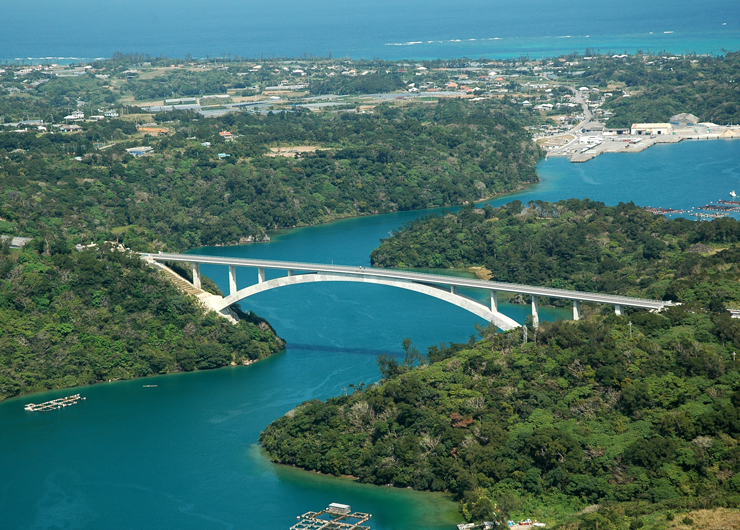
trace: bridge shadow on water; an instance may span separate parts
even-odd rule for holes
[[[364,355],[373,355],[375,356],[385,354],[395,356],[401,355],[400,350],[393,351],[377,349],[357,348],[316,344],[303,344],[289,343],[287,349],[293,350],[310,351],[337,353],[346,353]]]

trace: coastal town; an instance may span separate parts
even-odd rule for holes
[[[97,86],[97,103],[76,98],[73,111],[61,116],[0,116],[0,125],[16,133],[46,134],[52,132],[71,134],[84,133],[86,123],[117,119],[135,122],[140,139],[170,134],[168,127],[152,119],[157,114],[178,111],[193,112],[205,117],[219,117],[232,113],[291,112],[301,108],[313,112],[370,113],[379,105],[433,104],[444,99],[459,99],[474,103],[492,99],[518,107],[536,143],[544,149],[547,157],[567,157],[573,162],[585,162],[604,153],[638,153],[654,145],[684,141],[740,138],[740,125],[711,123],[685,111],[659,123],[610,124],[613,102],[635,96],[635,89],[622,84],[584,83],[590,69],[605,65],[628,66],[639,61],[643,67],[660,70],[681,61],[697,64],[702,56],[652,55],[635,56],[631,55],[573,56],[542,60],[483,60],[375,62],[317,58],[249,61],[235,58],[165,63],[144,60],[123,66],[98,61],[63,64],[51,62],[32,64],[7,64],[0,69],[0,94],[23,98],[42,89],[51,79],[62,78]],[[176,79],[187,78],[191,88],[181,85],[177,97],[150,98],[152,91],[141,87]],[[144,156],[151,148],[136,146],[127,149],[134,156]],[[104,149],[114,142],[98,142],[95,147]],[[233,139],[227,130],[221,133],[225,142]]]

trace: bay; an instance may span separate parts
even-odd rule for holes
[[[602,155],[586,163],[574,164],[563,158],[552,158],[538,164],[538,174],[543,182],[522,192],[494,199],[491,204],[495,206],[515,199],[526,203],[531,200],[555,201],[570,198],[590,198],[610,205],[631,201],[640,206],[667,207],[689,211],[719,200],[731,200],[730,191],[740,191],[740,141],[724,140],[684,141],[677,144],[656,145],[639,153],[610,153]],[[740,219],[739,214],[733,213],[733,217]],[[681,215],[695,219],[687,214]]]
[[[436,495],[364,485],[271,464],[256,444],[261,429],[303,401],[341,395],[354,383],[373,383],[378,377],[375,358],[379,352],[400,353],[400,341],[409,336],[420,349],[444,341],[467,341],[478,318],[438,300],[388,287],[354,284],[319,284],[288,287],[264,293],[242,302],[242,306],[267,318],[289,345],[285,351],[251,366],[99,384],[74,390],[51,391],[0,402],[0,529],[156,529],[160,528],[211,529],[288,528],[301,513],[335,502],[350,503],[354,509],[373,513],[373,530],[434,529],[452,528],[455,504]],[[523,201],[588,197],[611,204],[627,200],[656,205],[685,207],[720,198],[739,183],[740,141],[710,141],[654,147],[636,155],[604,155],[580,166],[559,158],[541,162],[538,169],[543,182],[524,191],[490,201],[497,205],[515,199]],[[429,210],[343,220],[329,224],[274,233],[271,243],[193,250],[198,253],[369,266],[368,253],[392,230]],[[24,403],[44,401],[77,392],[88,398],[78,405],[47,413],[24,412]],[[502,304],[503,311],[522,321],[529,307]],[[226,268],[203,268],[226,290]],[[256,271],[244,269],[238,275],[240,288],[256,281]],[[570,311],[543,309],[543,318],[567,317]]]

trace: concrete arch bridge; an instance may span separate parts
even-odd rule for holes
[[[514,284],[398,270],[293,262],[182,254],[141,253],[142,259],[152,262],[180,262],[192,264],[193,284],[197,289],[201,287],[201,264],[223,265],[229,267],[229,295],[224,297],[214,296],[206,301],[214,310],[225,313],[230,305],[262,292],[292,285],[319,282],[355,282],[385,285],[417,292],[440,299],[464,309],[492,323],[505,332],[521,325],[498,311],[498,292],[531,295],[532,314],[535,327],[539,324],[538,309],[539,296],[571,300],[573,304],[573,319],[579,320],[582,302],[588,302],[613,305],[617,314],[622,315],[625,307],[658,310],[675,304],[673,302]],[[236,267],[257,268],[257,283],[241,289],[237,287]],[[489,292],[486,305],[457,291],[461,287],[478,289]],[[265,276],[265,269],[285,271],[287,275],[268,280]]]

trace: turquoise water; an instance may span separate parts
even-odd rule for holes
[[[667,51],[673,53],[695,52],[717,54],[740,49],[740,4],[735,0],[715,0],[710,4],[689,0],[626,0],[608,3],[589,0],[571,0],[566,4],[549,0],[471,0],[461,3],[438,0],[369,0],[361,3],[336,0],[225,0],[212,6],[193,0],[137,0],[101,2],[97,0],[26,0],[2,3],[3,30],[0,34],[0,58],[8,60],[65,56],[108,57],[116,51],[183,57],[188,53],[196,57],[237,55],[254,57],[297,56],[305,53],[320,56],[396,59],[430,58],[548,56],[590,49],[606,52]]]
[[[564,158],[554,158],[540,163],[537,170],[543,182],[525,191],[489,202],[494,205],[502,204],[516,198],[525,203],[531,200],[555,201],[568,198],[582,198],[586,197],[613,205],[619,202],[633,202],[641,206],[666,207],[688,210],[721,200],[733,200],[729,193],[734,190],[740,194],[740,140],[684,141],[678,144],[657,145],[639,153],[628,154],[614,153],[604,154],[584,164],[573,164]],[[737,214],[731,214],[736,218],[740,218]]]
[[[303,401],[341,395],[351,383],[377,381],[376,355],[380,352],[399,353],[401,340],[409,336],[420,349],[444,341],[466,341],[478,318],[443,302],[414,293],[379,286],[329,283],[281,288],[244,301],[243,306],[267,318],[290,345],[284,352],[251,366],[103,384],[78,389],[48,392],[0,402],[0,529],[227,529],[288,528],[299,514],[337,501],[351,504],[354,509],[373,513],[373,530],[452,529],[445,512],[453,506],[437,496],[367,486],[270,464],[256,444],[261,429]],[[495,201],[589,197],[612,204],[629,198],[667,206],[685,206],[720,196],[739,183],[740,143],[715,141],[656,147],[634,155],[605,155],[580,166],[555,158],[539,165],[543,182],[524,192]],[[274,234],[272,243],[197,250],[214,254],[369,266],[368,255],[382,237],[420,212],[403,213],[354,219]],[[24,403],[44,401],[78,391],[88,399],[78,405],[47,413],[24,412]],[[215,267],[204,271],[226,289],[226,270]],[[528,307],[503,305],[503,310],[518,319],[526,317]],[[238,277],[240,288],[256,281],[256,271],[243,270]],[[542,310],[544,318],[567,316],[568,310]]]

